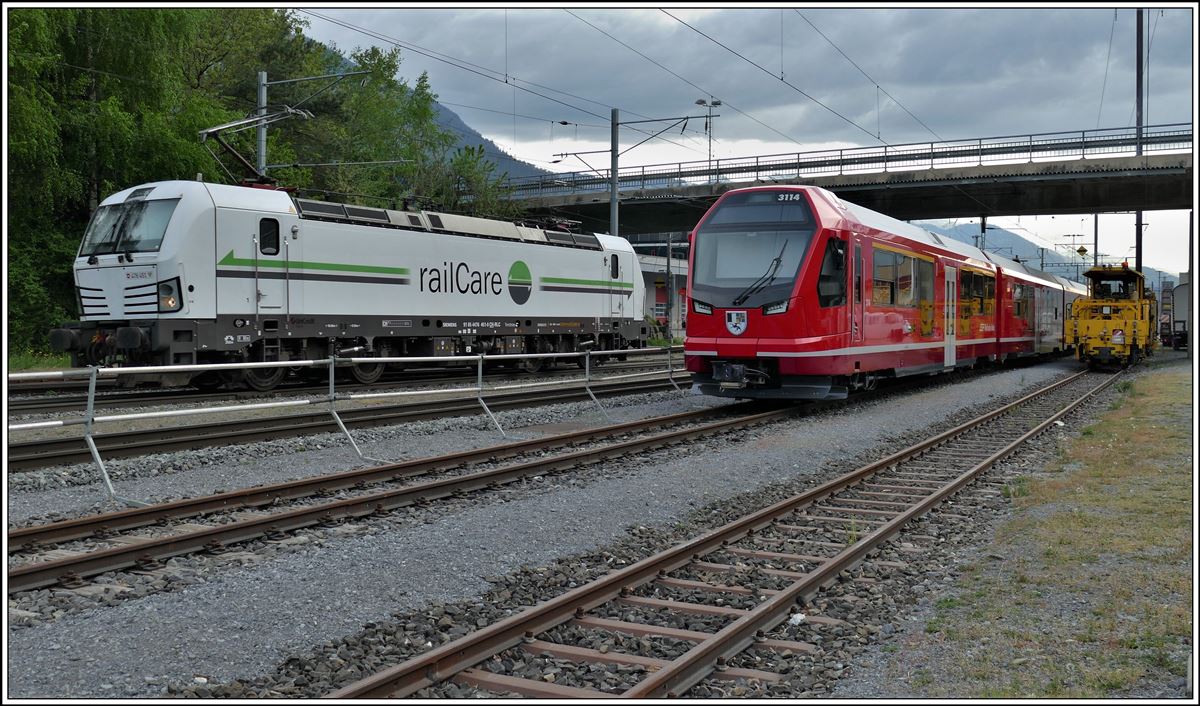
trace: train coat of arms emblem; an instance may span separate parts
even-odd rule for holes
[[[740,335],[746,331],[748,323],[747,311],[726,311],[725,316],[727,330],[733,335]]]

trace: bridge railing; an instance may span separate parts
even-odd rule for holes
[[[1143,153],[1181,151],[1192,149],[1192,125],[1187,123],[1143,126],[1139,140],[1137,128],[1116,128],[891,145],[788,153],[729,159],[703,160],[630,167],[617,170],[619,189],[657,189],[732,181],[769,180],[985,165],[992,164],[1061,161],[1135,154],[1139,141]],[[513,198],[523,199],[585,193],[608,193],[611,170],[594,170],[509,180]]]

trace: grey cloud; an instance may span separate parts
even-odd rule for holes
[[[821,30],[889,92],[945,139],[1094,128],[1112,25],[1112,9],[829,9],[802,9]],[[516,113],[596,124],[608,120],[608,104],[621,107],[624,114],[658,117],[704,112],[692,103],[706,92],[726,102],[715,128],[718,138],[780,140],[778,135],[732,110],[734,106],[802,142],[874,143],[869,136],[781,83],[668,17],[644,11],[578,8],[572,11],[703,88],[691,87],[558,8],[511,10],[508,15],[507,62],[510,75],[600,102],[551,94],[582,112],[519,91]],[[782,68],[788,81],[873,134],[877,117],[885,140],[894,143],[935,139],[897,106],[886,104],[876,116],[876,88],[791,10],[730,8],[687,21],[777,75],[780,69],[780,26],[783,22]],[[318,11],[503,73],[505,67],[505,18],[501,9],[396,9]],[[1192,121],[1191,10],[1171,8],[1158,20],[1151,57],[1151,116],[1155,122]],[[405,51],[401,74],[411,80],[428,68],[434,90],[443,100],[507,111],[513,108],[513,87]],[[1121,9],[1112,42],[1101,127],[1126,124],[1133,98],[1133,10]],[[310,34],[347,50],[376,41],[312,17]],[[513,117],[455,108],[470,125],[488,134],[513,135]],[[546,138],[549,123],[517,120],[517,141]],[[593,139],[606,140],[604,130],[589,130]]]

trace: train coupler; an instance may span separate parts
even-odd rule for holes
[[[752,368],[744,364],[715,361],[712,365],[712,381],[719,383],[720,389],[743,389],[752,385],[761,385],[766,383],[770,378],[769,374],[763,371]]]

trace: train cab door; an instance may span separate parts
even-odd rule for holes
[[[264,317],[285,316],[288,304],[288,277],[289,273],[287,248],[281,232],[281,223],[278,217],[257,218],[253,239],[254,253],[254,269],[257,286],[257,313]]]
[[[958,285],[957,268],[946,266],[945,273],[944,338],[944,367],[949,368],[955,366],[956,362],[957,327]]]
[[[621,261],[627,256],[614,252],[609,255],[608,270],[605,274],[610,281],[609,294],[609,316],[618,319],[623,318],[626,299],[624,289],[620,285],[622,278],[622,271],[625,264]]]
[[[218,311],[230,314],[241,314],[274,318],[282,315],[286,308],[286,293],[287,255],[283,244],[282,223],[279,218],[262,218],[259,214],[233,209],[218,208],[216,219],[218,262]]]
[[[852,345],[858,345],[862,343],[864,335],[864,296],[863,291],[865,278],[863,252],[861,241],[856,235],[854,239],[854,260],[852,285],[853,295],[851,310],[851,319]]]

